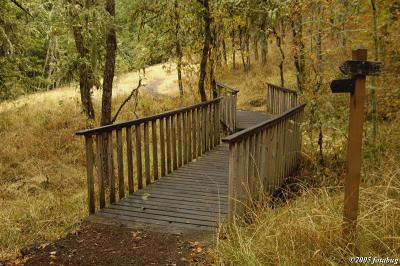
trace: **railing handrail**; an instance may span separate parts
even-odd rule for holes
[[[295,113],[299,112],[305,108],[306,104],[302,104],[285,112],[269,120],[267,120],[243,130],[228,136],[222,139],[222,142],[229,143],[233,143],[238,141],[249,135],[252,135],[262,130],[273,126],[278,123],[283,119]]]
[[[267,85],[277,88],[285,92],[297,94],[296,95],[298,94],[298,91],[297,91],[283,87],[270,83],[267,83]]]
[[[106,132],[120,129],[140,124],[158,119],[168,117],[178,113],[183,112],[200,107],[216,102],[219,102],[223,97],[219,97],[208,101],[204,102],[186,107],[180,108],[173,110],[146,117],[127,121],[108,125],[89,129],[79,131],[74,134],[78,135],[82,135],[86,136],[91,135],[102,132]]]
[[[240,91],[236,89],[221,82],[217,81],[216,80],[216,85],[223,88],[229,90],[232,94],[236,94]]]

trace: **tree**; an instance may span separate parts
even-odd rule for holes
[[[198,86],[198,90],[202,101],[207,101],[207,98],[205,90],[205,80],[206,76],[207,62],[209,54],[211,37],[211,23],[212,21],[210,11],[209,1],[207,0],[196,0],[201,4],[202,8],[202,13],[204,24],[204,39],[201,58],[200,69],[199,79]]]

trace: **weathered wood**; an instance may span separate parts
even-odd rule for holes
[[[178,114],[192,109],[199,108],[206,106],[214,102],[219,102],[221,99],[221,97],[187,107],[180,108],[175,110],[166,112],[159,114],[138,119],[104,126],[85,130],[83,130],[76,132],[76,135],[91,135],[96,134],[100,132],[107,132],[130,126],[134,126],[162,118],[164,118]]]
[[[133,193],[135,191],[134,186],[133,166],[133,158],[132,135],[132,129],[131,127],[127,127],[126,129],[126,133],[127,153],[127,159],[128,179],[128,188],[129,194]]]
[[[198,122],[197,109],[194,109],[192,113],[192,124],[193,132],[192,130],[193,138],[192,137],[193,142],[192,146],[193,148],[193,159],[197,159],[198,158],[197,141],[198,128],[197,126]]]
[[[152,147],[153,165],[153,176],[154,180],[158,180],[159,179],[158,162],[158,149],[157,130],[157,124],[155,119],[153,122],[152,120]]]
[[[191,162],[193,159],[192,148],[192,137],[193,133],[192,122],[192,111],[194,110],[192,110],[187,113],[187,126],[188,138],[187,142],[188,146],[188,162]]]
[[[164,118],[161,118],[160,121],[160,151],[161,155],[160,156],[160,160],[161,176],[165,176],[167,171],[165,170],[167,169],[166,164],[165,144],[165,142],[166,144],[164,135],[165,129],[165,122]]]
[[[176,116],[177,132],[178,148],[177,146],[178,160],[178,168],[182,166],[182,130],[182,114],[180,113],[179,112]]]
[[[125,197],[124,178],[124,173],[123,154],[122,134],[122,129],[118,129],[117,132],[117,151],[118,171],[119,198],[121,199]]]
[[[150,160],[149,141],[149,126],[148,122],[146,122],[142,125],[144,125],[144,159],[145,171],[146,185],[150,184],[151,183],[150,164]]]
[[[143,177],[142,168],[142,150],[141,131],[141,127],[140,125],[136,125],[135,127],[136,147],[136,168],[138,184],[138,188],[141,189],[144,187]]]
[[[86,136],[85,138],[86,152],[86,160],[87,180],[88,201],[88,206],[89,214],[94,214],[95,212],[95,208],[94,187],[94,182],[93,167],[94,163],[93,142],[93,137],[91,136]]]
[[[107,138],[108,149],[107,160],[108,165],[109,177],[102,177],[104,178],[108,178],[110,186],[110,203],[114,203],[116,200],[115,192],[116,188],[115,185],[114,166],[114,160],[113,139],[112,132],[104,132],[103,135],[104,138]]]
[[[183,113],[182,114],[182,120],[183,124],[182,125],[183,149],[183,164],[187,164],[188,160],[188,141],[187,118],[187,113],[185,112]]]
[[[102,168],[103,161],[102,160],[102,148],[103,138],[102,134],[97,134],[96,137],[96,141],[97,147],[96,151],[97,155],[96,159],[98,176],[98,180],[99,198],[99,206],[102,210],[105,206],[105,192]]]
[[[378,75],[382,72],[383,68],[383,64],[382,62],[378,62],[362,60],[346,60],[339,68],[343,74],[347,75],[358,76],[374,75],[374,76]]]
[[[172,171],[172,164],[173,158],[172,160],[171,141],[171,134],[172,130],[171,125],[171,121],[172,117],[167,117],[166,120],[166,141],[167,159],[167,173],[171,173]]]
[[[176,115],[172,116],[171,117],[171,127],[172,137],[171,135],[172,141],[172,150],[173,166],[173,170],[175,170],[178,168],[178,164],[177,147],[176,142],[177,138],[176,131]]]
[[[228,222],[233,223],[235,218],[236,210],[236,204],[237,190],[235,186],[238,178],[238,154],[237,145],[238,144],[234,143],[229,145],[229,164],[228,185]]]

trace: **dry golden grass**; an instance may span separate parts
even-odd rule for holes
[[[348,259],[352,256],[363,256],[400,258],[400,167],[398,163],[400,159],[400,115],[394,116],[390,120],[380,121],[380,133],[376,145],[364,144],[362,177],[360,195],[360,211],[358,223],[358,237],[356,241],[356,252],[352,253],[344,247],[342,237],[343,203],[344,192],[343,181],[345,170],[345,153],[347,130],[347,97],[340,96],[331,97],[329,92],[323,91],[317,100],[306,94],[302,95],[308,103],[314,100],[323,102],[319,115],[325,121],[323,125],[324,139],[324,164],[320,166],[317,147],[318,133],[309,129],[310,117],[309,109],[307,107],[303,132],[303,153],[304,161],[299,174],[301,181],[297,184],[301,189],[286,202],[273,209],[264,202],[251,212],[251,224],[239,221],[232,226],[222,226],[216,240],[216,247],[210,251],[216,265],[340,265],[349,264]],[[279,85],[276,69],[267,68],[257,68],[246,75],[251,78],[245,79],[235,71],[223,74],[223,80],[241,89],[239,99],[239,108],[258,110],[258,108],[250,104],[251,101],[263,101],[265,91],[258,85],[268,81]],[[294,84],[294,76],[288,74],[288,84]],[[371,123],[367,122],[365,126],[367,132],[371,132]],[[379,105],[383,102],[389,100],[382,97]],[[267,200],[271,196],[264,195]]]
[[[77,87],[66,87],[60,89],[39,94],[31,95],[0,105],[0,224],[0,260],[18,255],[20,249],[25,246],[36,242],[40,243],[56,239],[73,230],[87,214],[86,193],[86,177],[83,139],[74,135],[75,131],[86,128],[86,120],[81,111]],[[168,90],[174,82],[170,73],[164,73],[160,65],[149,69],[146,84],[153,86],[150,91],[161,94],[157,96],[148,93],[149,88],[141,88],[139,96],[139,101],[135,112],[134,100],[127,104],[120,115],[118,121],[132,119],[157,113],[193,103],[196,99],[193,92],[184,99],[174,96],[177,92]],[[132,88],[136,87],[137,77],[135,73],[118,78],[115,95],[113,99],[113,114]],[[99,92],[95,92],[94,103],[97,114],[99,114],[100,102]],[[165,76],[165,82],[161,80]]]

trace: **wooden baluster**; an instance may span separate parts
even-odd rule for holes
[[[249,176],[249,180],[253,180],[254,176],[255,164],[254,166],[255,160],[254,162],[255,148],[255,136],[253,135],[248,138],[250,138],[249,151],[250,156],[249,159],[249,170],[248,174]]]
[[[174,116],[171,116],[171,123],[172,141],[172,148],[173,166],[173,170],[176,170],[178,167],[177,154],[176,137],[176,115],[172,115]]]
[[[187,122],[188,146],[188,162],[190,162],[193,160],[192,147],[192,139],[193,131],[192,122],[192,118],[193,110],[191,110],[187,112],[187,117],[188,121]]]
[[[259,132],[255,134],[255,148],[254,161],[255,161],[254,165],[255,167],[254,172],[254,176],[252,184],[251,190],[253,194],[257,192],[259,192],[255,189],[261,185],[259,181],[261,180],[261,174],[260,176],[261,170],[260,159],[261,153],[260,155],[261,141],[261,132]]]
[[[243,142],[244,153],[242,158],[243,162],[243,165],[240,167],[242,167],[244,171],[244,176],[242,177],[247,183],[250,177],[251,176],[249,176],[251,164],[250,147],[251,142],[250,141],[251,138],[248,136],[242,140]]]
[[[105,192],[102,168],[103,168],[102,154],[103,138],[101,133],[100,133],[96,135],[97,153],[96,159],[97,163],[98,180],[99,192],[99,206],[102,210],[105,206]]]
[[[153,161],[153,176],[154,180],[158,180],[159,179],[158,164],[158,149],[157,130],[157,120],[153,120],[152,123],[152,145],[153,151],[152,149]]]
[[[137,170],[138,188],[140,189],[144,188],[143,176],[142,169],[142,155],[141,132],[141,128],[140,124],[139,124],[135,126],[136,144],[136,166]]]
[[[267,134],[266,145],[266,179],[267,187],[268,191],[272,191],[273,170],[274,159],[273,156],[273,131],[274,129],[275,128],[271,127],[266,130]]]
[[[144,124],[144,157],[145,171],[146,185],[150,184],[151,183],[150,166],[150,160],[149,141],[149,124],[150,123],[146,122]]]
[[[126,129],[126,133],[127,153],[127,158],[128,178],[128,186],[129,194],[132,194],[134,191],[134,185],[133,166],[133,158],[132,151],[133,153],[132,142],[132,131],[131,126],[128,126]]]
[[[167,172],[168,174],[172,172],[172,161],[171,144],[171,135],[172,131],[171,124],[172,117],[170,116],[168,117],[166,117],[166,139],[167,157]]]
[[[164,135],[165,127],[164,118],[161,118],[160,121],[160,147],[161,157],[160,155],[161,163],[161,176],[165,176],[166,174],[166,164],[165,145],[165,140]]]
[[[182,165],[182,114],[178,113],[177,116],[177,128],[178,146],[178,167],[179,169]]]
[[[104,137],[107,137],[108,151],[107,158],[109,175],[110,187],[110,203],[115,203],[116,199],[115,192],[116,188],[115,187],[114,166],[114,162],[113,155],[114,153],[113,146],[112,131],[108,132],[103,134]]]
[[[193,139],[192,137],[193,143],[192,145],[193,149],[193,159],[197,159],[198,155],[197,150],[197,136],[198,132],[197,121],[197,108],[194,108],[192,114],[192,129]]]
[[[203,153],[207,150],[206,147],[207,143],[206,139],[207,133],[207,110],[206,106],[203,106],[202,109],[202,142],[202,153]]]
[[[220,100],[216,105],[216,133],[217,131],[216,138],[216,144],[219,145],[221,141],[221,136],[220,123],[221,125],[220,118],[220,109],[221,105],[220,104]]]
[[[182,121],[183,123],[182,128],[183,146],[183,164],[187,164],[188,160],[188,150],[187,133],[188,135],[187,126],[187,114],[188,113],[184,112],[180,115],[182,116]]]
[[[260,181],[262,185],[264,192],[267,187],[266,186],[266,174],[267,162],[267,148],[266,150],[267,142],[267,129],[263,129],[261,133],[260,157]]]
[[[86,162],[87,180],[88,202],[88,206],[89,214],[94,214],[95,212],[95,208],[94,187],[94,183],[93,166],[94,162],[93,143],[93,138],[90,134],[89,136],[85,136],[86,156]]]
[[[202,106],[197,109],[197,130],[198,128],[197,137],[197,142],[198,156],[199,158],[202,154],[203,148],[203,114],[202,116],[203,112]]]
[[[234,143],[229,145],[229,163],[228,186],[228,219],[229,223],[233,223],[234,222],[234,218],[236,214],[236,202],[237,186],[236,186],[238,182],[238,167],[240,166],[239,162],[238,149],[238,143]]]
[[[125,197],[124,178],[123,157],[123,153],[122,134],[122,129],[118,129],[117,132],[117,153],[118,171],[119,199],[121,199]]]
[[[214,146],[214,135],[213,128],[214,130],[213,113],[213,106],[214,105],[210,104],[208,106],[208,123],[209,127],[208,142],[208,150],[211,150]]]

